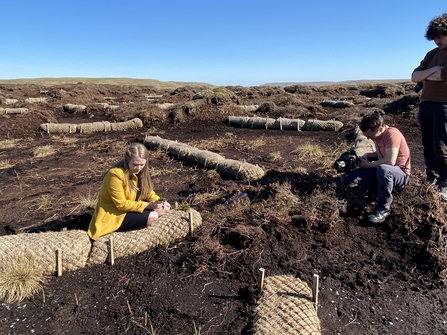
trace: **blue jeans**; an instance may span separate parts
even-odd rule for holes
[[[438,102],[422,101],[419,106],[418,118],[421,130],[424,155],[427,176],[429,180],[433,180],[439,176],[438,181],[443,182],[447,181],[447,103]]]
[[[377,192],[376,205],[377,203],[376,210],[381,211],[385,210],[385,211],[389,210],[393,199],[392,193],[393,189],[400,189],[407,185],[410,177],[398,166],[393,166],[385,164],[381,164],[378,168],[358,168],[346,173],[343,177],[345,184],[355,183],[367,190]]]

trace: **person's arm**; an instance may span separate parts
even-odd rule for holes
[[[112,168],[106,176],[106,183],[108,192],[111,199],[116,208],[121,211],[126,212],[143,212],[148,203],[143,201],[137,201],[126,198],[125,192],[123,186],[123,178],[125,178],[124,174],[120,171],[114,171]]]
[[[399,148],[387,148],[385,151],[385,157],[382,158],[377,160],[368,162],[364,159],[359,165],[359,167],[364,168],[376,168],[380,166],[381,164],[385,164],[395,166],[399,151]]]
[[[435,81],[444,81],[441,77],[441,70],[445,67],[443,66],[436,66],[423,70],[415,71],[412,73],[411,80],[413,82],[421,82],[426,80]]]
[[[445,72],[447,68],[446,66],[437,66],[438,69],[432,74],[428,77],[427,78],[426,80],[433,81],[445,81],[447,80],[443,79],[443,73],[441,72]]]
[[[153,210],[161,207],[160,204],[160,202],[158,200],[161,198],[155,193],[156,192],[152,190],[148,198],[147,199],[143,199],[147,201],[147,205],[145,209],[148,209]]]
[[[370,153],[365,153],[362,157],[369,161],[373,160],[377,160],[378,159],[378,155],[377,152],[368,152]]]

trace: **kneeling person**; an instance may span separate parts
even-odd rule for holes
[[[95,211],[89,224],[88,233],[91,239],[96,240],[100,237],[115,231],[121,232],[142,229],[150,225],[162,215],[166,213],[171,207],[167,201],[159,202],[160,198],[153,189],[148,166],[149,153],[143,144],[139,143],[131,143],[126,150],[122,159],[115,163],[107,172],[104,177]]]
[[[400,131],[396,128],[385,125],[382,116],[377,112],[364,116],[360,124],[360,129],[365,137],[373,141],[377,151],[366,153],[360,158],[360,162],[357,168],[345,174],[342,178],[345,184],[355,183],[367,190],[377,192],[376,207],[373,213],[367,217],[370,223],[378,224],[384,222],[390,213],[390,207],[393,200],[392,190],[402,188],[408,183],[411,170],[410,155],[410,150],[404,137]]]

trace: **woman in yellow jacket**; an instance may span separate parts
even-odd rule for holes
[[[123,158],[112,166],[108,171],[105,176],[100,190],[96,207],[88,228],[88,234],[92,240],[96,240],[102,236],[115,231],[126,231],[140,229],[144,228],[151,224],[172,207],[166,202],[157,202],[159,196],[154,192],[147,163],[148,159],[148,151],[144,145],[140,143],[133,143],[128,146]]]

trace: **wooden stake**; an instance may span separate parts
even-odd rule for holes
[[[177,211],[178,207],[178,203],[176,200],[175,204],[175,208]]]
[[[281,131],[282,129],[282,120],[280,116],[279,118],[279,127]]]
[[[62,276],[62,249],[57,249],[56,254],[57,272],[57,276]]]
[[[189,231],[190,235],[192,235],[194,231],[193,217],[193,213],[190,211],[188,212],[189,220]]]
[[[312,300],[315,304],[315,308],[317,311],[318,305],[318,294],[319,276],[316,274],[313,275],[312,293]]]
[[[144,313],[144,325],[146,328],[148,319],[148,314],[146,310]]]
[[[109,264],[113,266],[114,264],[114,248],[113,237],[110,237],[109,242]]]
[[[258,281],[258,286],[257,291],[259,295],[262,291],[264,284],[264,280],[265,270],[264,268],[260,268],[259,270]]]

